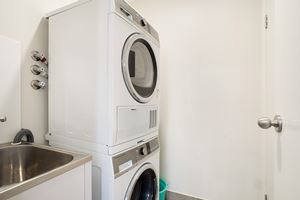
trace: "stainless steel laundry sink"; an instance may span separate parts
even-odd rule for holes
[[[0,147],[0,199],[5,199],[28,189],[43,182],[68,171],[91,160],[91,156],[83,154],[65,151],[43,145],[23,144],[19,145],[3,144]]]
[[[35,177],[39,175],[57,168],[70,162],[73,160],[73,156],[68,154],[63,153],[40,148],[33,146],[28,146],[24,145],[20,146],[8,147],[0,149],[0,187],[22,182],[31,178]]]

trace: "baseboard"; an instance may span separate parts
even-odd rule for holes
[[[166,200],[203,200],[201,199],[185,195],[170,191],[167,191],[166,198]]]

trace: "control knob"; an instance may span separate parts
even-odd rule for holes
[[[140,153],[139,151],[140,155],[147,155],[147,149],[145,147],[141,147],[143,148],[140,148]]]
[[[143,20],[142,18],[140,22],[143,27],[147,26],[147,22],[143,17]]]

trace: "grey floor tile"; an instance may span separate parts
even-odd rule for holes
[[[173,192],[168,191],[166,196],[166,200],[202,200],[197,198],[187,196]]]

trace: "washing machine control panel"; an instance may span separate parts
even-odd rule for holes
[[[134,167],[158,149],[159,149],[159,142],[158,138],[155,138],[155,139],[140,145],[137,147],[120,154],[113,157],[113,162],[115,177],[116,178],[120,176],[128,171],[132,168]]]

